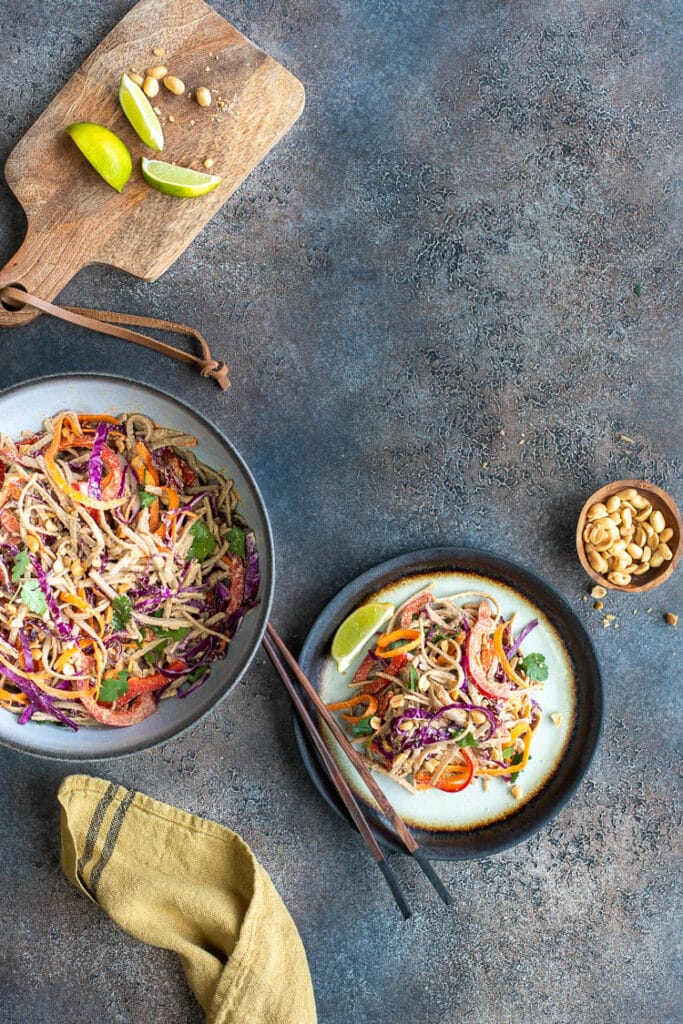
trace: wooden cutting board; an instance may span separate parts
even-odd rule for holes
[[[15,283],[44,299],[53,300],[79,270],[92,263],[105,263],[152,282],[172,264],[276,142],[289,130],[304,108],[304,88],[295,77],[233,27],[202,0],[140,0],[99,45],[12,151],[4,169],[8,183],[29,219],[26,238],[15,256],[0,271],[0,288]],[[165,144],[161,155],[148,149],[136,136],[119,107],[117,96],[121,73],[161,63],[185,82],[188,93],[203,85],[210,87],[214,102],[210,108],[200,108],[192,97],[171,95],[163,85],[153,103],[160,108]],[[84,159],[64,130],[71,122],[92,121],[105,125],[120,136],[133,153],[134,173],[120,195],[104,182]],[[191,200],[168,197],[148,188],[139,172],[142,155],[203,170],[203,160],[213,158],[211,172],[222,177],[222,183],[209,195]],[[28,307],[13,311],[0,307],[0,327],[27,323],[39,313]],[[155,48],[165,49],[163,59],[152,53]]]

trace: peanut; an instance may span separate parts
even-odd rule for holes
[[[672,539],[673,535],[673,528],[667,527],[659,532],[659,538],[660,542],[667,543]]]
[[[166,75],[163,79],[163,83],[168,91],[175,95],[182,95],[185,91],[185,85],[183,81],[175,76],[171,75]]]
[[[650,522],[653,528],[657,533],[661,533],[665,529],[666,523],[663,514],[658,509],[652,512],[650,518]]]
[[[157,79],[148,75],[144,80],[142,85],[143,91],[148,98],[153,98],[159,94],[159,83]]]
[[[142,88],[144,81],[144,77],[136,72],[129,72],[127,77],[137,85]]]
[[[212,96],[210,90],[204,86],[200,86],[196,91],[196,101],[198,105],[205,108],[210,106],[212,102]]]
[[[607,579],[616,586],[626,587],[631,581],[631,576],[618,571],[612,571],[607,574]]]
[[[168,68],[163,65],[156,65],[145,69],[145,76],[159,81],[168,75]]]

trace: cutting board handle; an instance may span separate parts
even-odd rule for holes
[[[0,291],[11,284],[49,301],[53,300],[84,265],[79,256],[83,251],[83,222],[71,225],[62,224],[50,231],[41,230],[30,225],[23,243],[17,252],[0,271]],[[13,310],[0,299],[0,327],[22,326],[39,316],[39,311],[28,306]]]

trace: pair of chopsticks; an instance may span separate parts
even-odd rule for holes
[[[400,885],[385,857],[356,798],[320,734],[316,723],[298,689],[288,673],[289,669],[357,771],[391,825],[397,837],[418,864],[444,903],[448,905],[452,902],[452,898],[413,835],[395,810],[370,771],[361,759],[314,687],[302,670],[272,624],[268,623],[263,641],[263,646],[294,704],[302,724],[306,729],[340,797],[389,886],[404,919],[411,917],[411,911]]]

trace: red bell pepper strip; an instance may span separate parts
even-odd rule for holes
[[[148,676],[137,676],[128,678],[128,690],[121,697],[117,698],[117,707],[126,704],[142,694],[153,692],[165,685],[170,681],[168,676],[161,672],[158,672]],[[172,671],[180,672],[188,668],[186,663],[181,660],[176,660],[167,667]]]
[[[240,557],[234,553],[228,552],[223,557],[223,561],[230,567],[231,573],[229,597],[226,614],[229,615],[238,610],[243,603],[244,593],[245,567]]]
[[[509,695],[510,687],[508,683],[499,683],[494,679],[488,678],[482,663],[482,647],[486,641],[488,655],[488,641],[494,628],[494,624],[488,603],[484,600],[479,607],[477,620],[470,630],[467,642],[467,658],[469,675],[473,682],[482,694],[493,699],[504,699]],[[491,662],[487,658],[489,667]]]
[[[106,708],[84,692],[80,692],[80,700],[86,710],[94,719],[102,724],[117,727],[131,726],[137,724],[155,712],[156,708],[156,701],[151,693],[146,693],[137,698],[131,707],[125,709],[115,710]],[[85,690],[89,689],[87,680],[75,680],[78,690]]]
[[[420,612],[424,608],[433,601],[433,595],[428,592],[423,594],[419,594],[406,604],[401,613],[400,618],[400,627],[405,628],[410,627],[413,623],[413,616]]]
[[[466,758],[466,763],[462,765],[452,765],[445,770],[433,788],[430,781],[431,775],[427,772],[418,772],[415,778],[416,786],[421,789],[434,788],[450,793],[459,792],[465,789],[472,780],[476,763],[473,757],[467,748],[461,748],[460,753]]]
[[[0,523],[7,533],[15,537],[19,537],[21,533],[19,521],[14,513],[8,509],[3,509],[0,513]]]

